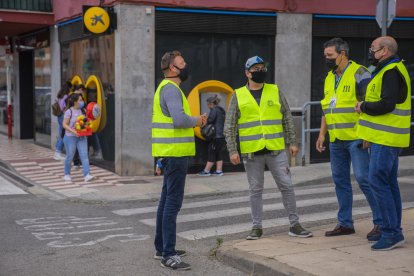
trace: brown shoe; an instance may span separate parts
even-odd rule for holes
[[[367,234],[367,239],[369,239],[371,237],[377,236],[381,235],[380,226],[381,225],[374,225],[373,229]]]
[[[354,234],[355,232],[354,228],[350,228],[344,227],[340,225],[338,225],[331,231],[329,231],[325,232],[325,236],[329,237],[332,236],[336,236],[345,235]]]

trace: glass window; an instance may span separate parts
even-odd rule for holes
[[[115,118],[115,93],[114,89],[115,85],[114,69],[112,65],[114,62],[114,34],[109,35],[93,37],[86,39],[72,42],[61,45],[62,71],[62,82],[72,79],[74,75],[79,75],[85,83],[90,75],[96,75],[100,80],[102,84],[106,103],[106,125],[104,129],[89,139],[90,149],[92,156],[91,161],[98,163],[103,166],[113,169],[115,156],[115,128],[114,124]],[[90,89],[91,96],[94,91]]]
[[[7,134],[8,119],[7,100],[7,86],[6,63],[6,56],[4,55],[0,57],[0,132],[6,134]],[[9,55],[10,65],[11,65],[9,68],[11,81],[13,81],[14,77],[13,78],[14,73],[12,63],[13,65],[13,56]],[[13,84],[12,82],[11,93],[12,96],[11,99],[13,103]]]
[[[51,72],[50,47],[46,48],[36,49],[34,52],[34,112],[34,121],[35,131],[34,136],[35,142],[46,146],[50,147],[51,143]]]

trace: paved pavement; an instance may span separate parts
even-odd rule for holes
[[[362,230],[351,236],[326,239],[322,234],[333,226],[313,228],[315,237],[311,239],[296,239],[283,235],[272,235],[257,241],[238,240],[224,243],[218,250],[218,254],[223,261],[253,275],[325,275],[329,274],[348,275],[385,275],[401,275],[414,274],[413,251],[414,209],[406,209],[404,213],[404,229],[407,243],[404,248],[394,250],[390,252],[371,252],[363,236],[368,232],[371,225],[369,219],[357,220],[356,227]],[[92,165],[90,170],[97,178],[91,182],[84,183],[81,170],[72,170],[73,183],[62,182],[63,170],[63,162],[53,160],[53,151],[24,140],[8,140],[6,136],[0,134],[0,172],[20,186],[25,191],[52,199],[75,199],[105,201],[147,200],[152,202],[158,199],[162,182],[162,177],[153,176],[121,177],[112,172]],[[228,204],[232,200],[249,202],[246,196],[247,184],[245,173],[226,173],[221,177],[214,176],[200,177],[196,175],[188,175],[186,186],[186,198],[193,202],[188,203],[188,210],[203,204],[202,198],[228,194],[241,194],[231,199],[225,196],[222,203],[217,203],[214,198],[204,204]],[[303,195],[312,194],[312,189],[321,189],[317,185],[332,183],[329,163],[323,163],[291,168],[293,182],[297,187],[298,193],[303,188]],[[219,235],[246,231],[251,225],[243,223],[236,228],[216,227],[207,228],[202,232],[188,231],[181,233],[181,237],[190,240]],[[400,158],[399,176],[411,183],[414,175],[414,156]],[[155,208],[154,203],[149,206],[142,206],[136,210],[118,210],[118,215],[127,216],[140,212],[153,213]],[[269,172],[265,172],[265,188],[270,194],[275,187],[274,182]],[[229,217],[229,210],[218,213],[205,212],[205,216],[222,216]],[[192,220],[201,213],[178,218],[185,224],[186,220]],[[154,223],[152,218],[139,220],[150,227]],[[269,219],[270,228],[285,223]],[[248,208],[238,208],[237,212],[245,213]],[[363,207],[360,212],[365,213],[370,212]],[[280,210],[278,206],[271,206],[274,210]],[[321,204],[327,199],[320,198]],[[413,207],[411,201],[407,208]],[[303,198],[304,205],[307,199]]]
[[[356,234],[337,237],[325,237],[323,232],[333,229],[334,224],[313,229],[314,237],[305,239],[301,238],[292,238],[285,234],[266,237],[256,241],[239,240],[225,243],[218,251],[219,259],[253,275],[313,275],[328,276],[335,275],[348,276],[362,275],[366,276],[393,275],[414,275],[414,208],[403,211],[403,229],[406,243],[400,248],[396,248],[391,251],[372,251],[365,237],[372,227],[370,218],[355,221]]]

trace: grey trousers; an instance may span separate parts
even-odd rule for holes
[[[278,187],[282,194],[283,204],[288,214],[290,225],[293,226],[299,222],[296,207],[296,200],[294,190],[291,179],[287,155],[283,150],[280,154],[276,155],[267,154],[254,156],[252,159],[244,158],[243,161],[247,175],[247,179],[249,184],[249,188],[251,211],[253,223],[253,228],[262,228],[262,223],[263,203],[262,196],[264,184],[264,176],[265,164],[268,167]]]

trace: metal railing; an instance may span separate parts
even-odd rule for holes
[[[0,9],[21,10],[29,11],[46,12],[52,12],[53,10],[52,4],[52,0],[0,0]]]
[[[308,107],[314,105],[320,105],[320,101],[309,101],[311,102],[307,102],[302,106],[301,113],[302,111],[301,117],[301,121],[302,123],[301,128],[302,132],[301,139],[301,166],[305,166],[306,146],[306,135],[307,133],[318,132],[320,131],[320,128],[307,128],[307,119],[306,121],[308,111]]]
[[[321,128],[307,128],[307,119],[308,107],[314,105],[320,105],[320,101],[309,101],[311,102],[307,102],[302,106],[301,113],[302,111],[301,118],[301,123],[302,121],[301,128],[302,132],[301,143],[301,165],[305,167],[306,149],[306,134],[308,133],[319,132]],[[414,127],[414,121],[410,123],[411,127]],[[414,96],[411,96],[411,99],[414,100]]]

